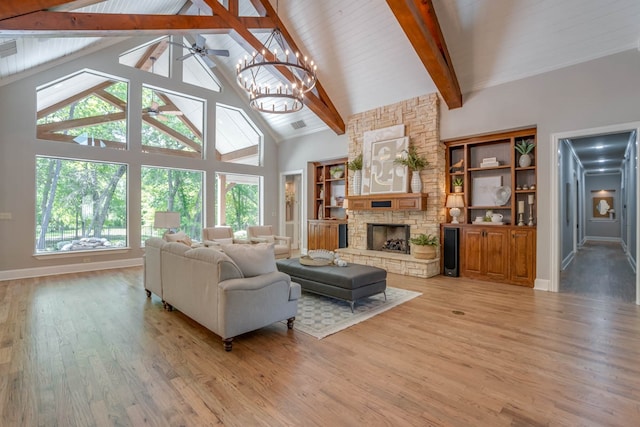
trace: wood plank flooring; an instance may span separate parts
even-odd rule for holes
[[[110,271],[0,282],[0,426],[211,426],[577,426],[632,426],[640,420],[640,308],[630,303],[535,291],[527,288],[443,277],[420,279],[390,275],[389,285],[421,291],[423,295],[322,341],[278,324],[236,338],[232,353],[224,352],[221,339],[178,312],[164,312],[159,298],[146,299],[140,267]]]
[[[636,277],[620,243],[610,242],[587,241],[578,251],[570,265],[560,274],[560,292],[565,292],[602,298],[611,298],[632,303],[636,302]]]

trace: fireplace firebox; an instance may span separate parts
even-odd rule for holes
[[[403,224],[385,224],[369,223],[367,226],[367,249],[388,252],[406,254],[410,253],[409,238],[410,240],[410,226]]]

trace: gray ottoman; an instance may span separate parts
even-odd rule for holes
[[[350,303],[352,312],[356,300],[383,292],[386,300],[386,270],[380,268],[352,263],[345,267],[331,266],[308,266],[300,264],[299,258],[276,260],[278,270],[291,276],[292,281],[299,283],[303,290],[347,301]]]

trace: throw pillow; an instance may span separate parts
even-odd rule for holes
[[[183,231],[178,231],[180,232],[173,233],[169,233],[164,235],[164,239],[169,242],[177,242],[180,240],[185,240],[185,238],[189,237]]]
[[[242,245],[231,244],[222,246],[223,251],[233,260],[240,269],[245,277],[252,277],[277,271],[275,259],[274,244],[268,244]]]

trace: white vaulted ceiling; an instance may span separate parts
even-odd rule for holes
[[[638,47],[640,36],[640,0],[432,0],[450,55],[463,94]],[[280,18],[302,51],[315,59],[319,66],[319,80],[344,121],[353,114],[438,90],[429,75],[385,0],[271,0]],[[96,42],[111,44],[119,38],[51,37],[6,36],[0,32],[0,43],[16,38],[18,54],[0,59],[0,84],[42,64],[67,56]],[[149,0],[136,2],[124,0],[106,0],[80,10],[97,13],[196,14],[208,13],[203,1]],[[327,129],[327,125],[306,107],[300,113],[285,115],[263,115],[278,139],[286,139]],[[234,63],[246,52],[227,35],[206,35],[207,47],[230,50],[230,58],[215,58],[218,69],[225,73],[228,81],[235,81]],[[239,0],[239,8],[247,14],[257,14],[249,0]],[[290,124],[303,119],[307,127],[296,130]]]

